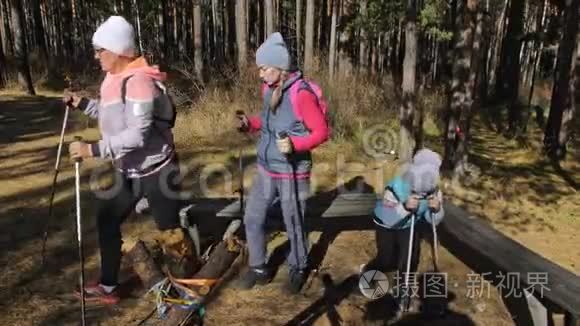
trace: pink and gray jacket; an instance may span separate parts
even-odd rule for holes
[[[123,72],[116,74],[108,73],[101,85],[99,100],[82,99],[79,105],[86,115],[98,119],[102,139],[91,145],[94,156],[102,158],[111,159],[118,169],[129,177],[141,177],[154,173],[170,162],[174,154],[173,135],[171,131],[171,125],[166,121],[157,118],[173,114],[171,104],[160,83],[165,80],[166,74],[162,72],[155,66],[149,66],[144,58],[137,58]],[[126,79],[126,90],[125,99],[122,98],[122,84]]]
[[[312,167],[311,150],[326,141],[329,136],[329,128],[327,124],[326,117],[318,105],[318,99],[315,94],[303,80],[301,72],[297,71],[283,84],[283,95],[275,114],[269,107],[270,100],[274,89],[267,86],[263,89],[263,102],[261,115],[249,118],[251,131],[260,131],[260,138],[257,148],[257,160],[259,166],[267,171],[270,176],[277,178],[309,178]],[[288,133],[295,151],[289,156],[282,154],[276,146],[276,136],[282,132]],[[294,87],[298,87],[297,92],[289,91]]]

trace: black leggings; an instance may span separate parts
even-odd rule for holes
[[[148,199],[149,205],[157,226],[161,231],[180,227],[178,213],[179,215],[179,165],[174,161],[164,167],[159,171],[151,175],[140,178],[128,178],[120,173],[116,173],[114,185],[105,193],[101,193],[97,203],[97,222],[101,259],[101,284],[109,286],[117,285],[121,259],[121,248],[122,244],[121,225],[131,213],[139,199],[144,196]]]
[[[389,229],[376,225],[376,233],[377,255],[372,262],[367,265],[367,270],[373,269],[386,272],[398,270],[400,278],[403,278],[407,268],[407,259],[409,248],[409,244],[410,228],[404,229]],[[420,242],[421,234],[419,226],[415,224],[413,243],[413,251],[411,259],[411,264],[410,273],[414,273],[417,271],[420,254]]]

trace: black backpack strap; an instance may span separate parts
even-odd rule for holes
[[[124,78],[123,79],[121,85],[121,95],[122,103],[125,104],[126,104],[126,98],[127,86],[128,80],[134,76],[135,75],[130,75]]]

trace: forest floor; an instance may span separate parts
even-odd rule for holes
[[[62,116],[62,106],[59,99],[50,94],[34,97],[4,93],[0,99],[0,303],[1,325],[78,325],[80,305],[72,295],[79,273],[74,218],[74,174],[64,149],[48,244],[47,263],[43,271],[40,266],[42,235],[46,217]],[[538,154],[539,135],[533,130],[531,139],[525,143],[507,139],[486,128],[483,123],[476,123],[473,143],[474,163],[482,169],[477,179],[468,187],[446,186],[446,198],[489,221],[499,230],[534,251],[575,273],[580,275],[580,220],[580,194],[576,191],[580,172],[580,149],[577,142],[571,146],[569,159],[558,170]],[[383,301],[368,301],[357,288],[359,267],[375,255],[374,234],[372,230],[346,230],[337,233],[315,232],[310,234],[311,243],[318,248],[322,261],[317,274],[311,276],[301,295],[289,296],[282,289],[287,273],[283,265],[271,284],[248,291],[238,291],[232,284],[235,279],[225,285],[207,306],[205,321],[206,325],[265,325],[298,324],[335,325],[337,321],[350,325],[374,324],[393,317]],[[512,317],[502,302],[497,289],[492,287],[487,295],[472,297],[466,284],[472,271],[445,249],[441,247],[440,266],[448,275],[452,300],[448,305],[449,312],[443,320],[425,322],[432,325],[513,325]],[[253,162],[253,141],[239,137],[227,123],[213,126],[218,135],[195,141],[199,146],[190,146],[183,140],[192,124],[183,114],[176,128],[178,149],[181,155],[181,165],[187,169],[186,187],[199,196],[199,186],[194,179],[210,164],[223,164],[236,175],[238,149],[242,146],[247,163]],[[315,189],[322,191],[333,188],[338,184],[337,175],[345,182],[358,175],[379,193],[384,181],[394,174],[396,167],[391,161],[370,161],[337,144],[329,143],[316,152],[316,162],[328,162],[327,168],[317,174]],[[150,313],[155,304],[143,298],[143,289],[135,289],[117,307],[89,307],[90,325],[136,325]],[[104,163],[87,160],[83,165],[83,206],[87,265],[89,277],[97,272],[98,257],[92,192],[89,187],[90,172]],[[71,119],[66,138],[68,143],[74,134],[90,141],[98,139],[98,130],[75,112]],[[124,225],[124,234],[143,235],[154,225],[150,217],[135,214]],[[211,196],[235,196],[218,179],[210,183]],[[430,270],[430,251],[424,242],[420,271]],[[273,235],[269,245],[270,251],[285,244],[284,234]],[[422,325],[420,315],[410,315],[396,324]],[[249,186],[253,172],[250,167],[245,175]],[[155,317],[151,317],[146,325],[155,325]]]

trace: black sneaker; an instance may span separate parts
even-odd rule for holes
[[[256,284],[261,285],[267,284],[269,281],[269,274],[268,270],[264,265],[259,267],[250,267],[244,275],[242,275],[238,283],[238,287],[242,289],[250,289],[256,285]]]
[[[308,276],[306,271],[305,270],[295,269],[290,269],[288,282],[287,287],[290,293],[295,294],[299,293],[307,279]]]

